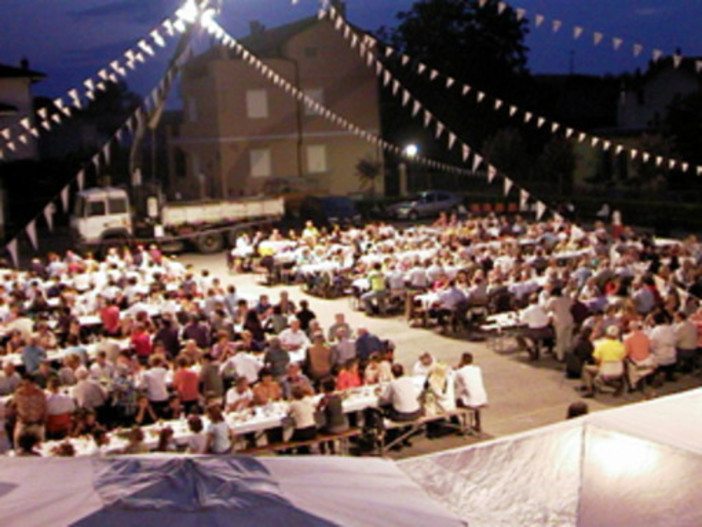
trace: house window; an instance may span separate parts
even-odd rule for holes
[[[311,145],[306,147],[307,161],[307,171],[312,174],[317,173],[323,173],[327,171],[327,162],[326,145]]]
[[[314,89],[305,89],[304,94],[313,100],[321,104],[324,104],[323,89],[319,88]],[[319,115],[322,113],[311,106],[305,104],[305,115],[310,116],[314,116]]]
[[[269,149],[258,149],[250,151],[250,175],[255,178],[264,177],[269,177],[271,174],[271,154]]]
[[[263,119],[268,117],[268,102],[266,90],[248,90],[246,93],[247,117],[251,119]]]

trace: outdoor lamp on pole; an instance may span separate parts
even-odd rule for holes
[[[400,162],[398,167],[399,171],[399,194],[403,197],[407,196],[408,192],[408,174],[407,165],[404,159],[413,159],[418,155],[419,149],[418,145],[411,143],[403,147],[403,160]]]

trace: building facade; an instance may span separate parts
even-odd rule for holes
[[[382,152],[375,146],[332,123],[271,82],[232,51],[223,47],[214,47],[207,52],[194,58],[184,67],[181,84],[183,104],[183,122],[170,134],[169,192],[183,198],[225,198],[269,192],[271,188],[303,189],[310,188],[319,193],[342,195],[359,190],[360,182],[355,167],[362,158],[382,164]],[[251,34],[240,42],[276,72],[312,98],[370,133],[380,134],[378,79],[328,22],[313,17],[269,30],[257,23],[251,23]],[[382,182],[376,189],[382,191]]]
[[[13,133],[17,133],[21,130],[25,132],[25,142],[14,139],[15,151],[8,150],[5,155],[7,161],[17,160],[36,159],[38,155],[36,139],[25,130],[15,126],[19,120],[27,116],[30,120],[30,124],[34,125],[33,112],[33,98],[31,88],[32,84],[44,78],[44,74],[29,69],[28,61],[22,61],[20,67],[0,64],[0,131],[12,126]]]

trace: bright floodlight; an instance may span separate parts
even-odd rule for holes
[[[415,144],[413,143],[405,146],[404,151],[405,156],[410,157],[415,157],[417,156],[419,151],[419,147]]]

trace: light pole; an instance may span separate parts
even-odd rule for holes
[[[400,162],[398,167],[399,171],[399,193],[401,197],[406,197],[408,193],[408,171],[405,159],[411,160],[417,156],[420,148],[414,143],[410,143],[405,146],[402,152],[403,156],[403,160]]]

